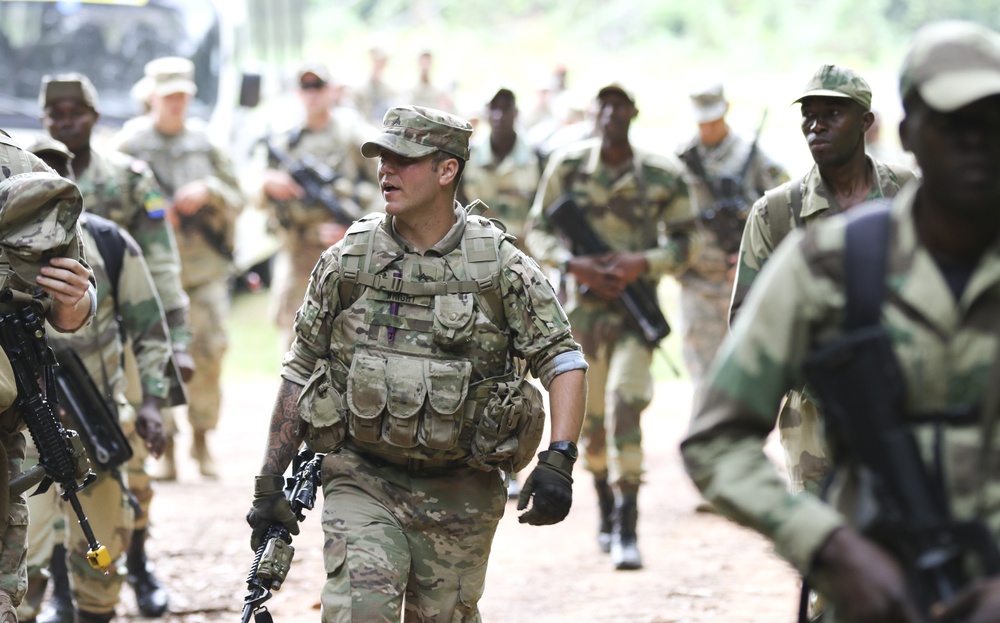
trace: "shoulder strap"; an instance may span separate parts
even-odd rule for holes
[[[358,274],[368,271],[374,246],[372,242],[377,228],[382,221],[383,214],[377,213],[362,218],[355,222],[349,227],[345,236],[340,258],[339,300],[342,310],[348,308],[360,295],[358,288]]]
[[[881,203],[863,208],[861,212],[852,211],[847,224],[844,257],[845,279],[845,315],[844,326],[847,331],[879,324],[881,316],[881,308],[884,300],[889,238],[890,212],[888,205]]]
[[[805,178],[798,178],[790,182],[790,201],[782,185],[765,192],[768,211],[768,224],[771,236],[772,248],[776,248],[781,241],[785,238],[790,231],[789,222],[793,219],[797,228],[802,226],[801,216],[802,200],[801,185]]]
[[[113,301],[117,311],[118,301],[118,287],[127,245],[117,226],[111,221],[92,214],[86,214],[86,227],[94,239],[99,252],[104,262],[110,283]]]
[[[915,178],[913,171],[909,168],[903,165],[892,163],[882,163],[897,177],[901,188]]]

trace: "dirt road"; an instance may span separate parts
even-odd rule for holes
[[[519,525],[512,501],[496,535],[485,595],[480,606],[486,623],[640,622],[651,623],[743,622],[778,623],[794,621],[797,581],[792,569],[775,557],[764,540],[716,516],[693,513],[698,499],[680,464],[676,448],[686,424],[690,398],[688,384],[678,381],[658,385],[656,401],[643,418],[648,459],[648,484],[641,491],[639,536],[646,567],[641,571],[616,572],[596,546],[596,501],[588,474],[577,469],[573,510],[567,520],[555,526],[535,527]],[[164,621],[193,623],[236,621],[241,613],[246,574],[253,557],[248,545],[249,530],[243,518],[251,499],[252,479],[259,466],[268,418],[277,382],[227,385],[221,427],[212,441],[220,456],[222,476],[216,481],[202,479],[184,452],[180,456],[180,481],[160,484],[154,504],[149,550],[171,594],[172,612]],[[286,584],[268,604],[276,623],[294,623],[319,620],[318,597],[324,577],[321,554],[322,541],[318,508],[307,515],[302,534],[295,538],[295,561]],[[120,621],[139,621],[131,591],[126,587],[118,612]],[[179,453],[190,445],[186,429],[178,440]]]

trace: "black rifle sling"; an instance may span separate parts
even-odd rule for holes
[[[880,313],[885,294],[885,281],[889,236],[890,212],[887,205],[880,205],[863,208],[865,211],[850,218],[847,226],[844,255],[845,265],[845,310],[844,329],[848,331],[878,324],[880,320]]]

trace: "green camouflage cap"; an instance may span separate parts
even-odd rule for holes
[[[96,112],[98,108],[98,98],[96,89],[91,81],[85,76],[75,72],[56,75],[47,75],[43,77],[39,97],[39,104],[42,109],[59,99],[70,99],[82,102]]]
[[[26,150],[36,155],[48,152],[56,153],[70,161],[74,158],[73,154],[65,144],[53,138],[49,135],[40,133],[33,136],[31,141],[25,147]]]
[[[793,103],[800,103],[804,98],[814,96],[848,98],[858,103],[866,111],[871,109],[872,92],[867,82],[858,74],[850,69],[835,65],[823,65],[813,76],[806,85],[804,92]]]
[[[386,149],[404,157],[417,158],[431,154],[438,150],[446,152],[466,162],[469,158],[469,140],[473,129],[469,122],[459,117],[436,109],[414,106],[401,106],[388,110],[383,121],[382,133],[373,140],[365,142],[361,147],[362,154],[369,158],[379,157],[380,149]]]
[[[77,237],[77,221],[83,209],[83,201],[79,190],[74,183],[54,173],[44,172],[33,172],[15,175],[0,182],[0,251],[20,279],[33,286],[42,266],[48,265],[52,257],[66,257],[79,259],[79,249]]]
[[[900,92],[904,99],[915,89],[930,107],[941,112],[950,112],[983,98],[1000,93],[1000,34],[980,25],[964,21],[950,20],[930,24],[917,31],[903,63],[900,79]]]

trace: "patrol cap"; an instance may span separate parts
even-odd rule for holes
[[[623,85],[617,82],[614,82],[603,87],[598,91],[597,98],[598,100],[611,93],[617,93],[628,99],[631,104],[635,105],[636,101],[633,93]]]
[[[698,123],[708,123],[722,118],[728,110],[728,103],[725,98],[723,84],[717,80],[694,89],[689,93],[695,118]]]
[[[807,83],[803,93],[791,103],[800,103],[804,98],[814,96],[848,98],[858,103],[866,111],[871,109],[872,92],[868,84],[861,76],[851,69],[841,66],[828,64],[821,67]]]
[[[465,161],[469,159],[469,141],[473,128],[469,122],[457,116],[435,109],[416,106],[402,106],[389,109],[383,120],[382,133],[374,139],[363,143],[360,150],[364,156],[370,158],[378,157],[383,148],[405,157],[418,158],[441,150]]]
[[[74,155],[64,143],[53,138],[47,134],[38,133],[32,138],[31,142],[26,145],[25,149],[37,156],[43,153],[55,153],[67,159],[68,161],[73,159]]]
[[[927,25],[917,31],[903,63],[900,79],[900,91],[903,99],[915,90],[930,107],[941,112],[950,112],[990,95],[1000,94],[1000,34],[974,23],[955,20],[948,20]]]
[[[501,86],[494,91],[493,91],[487,102],[487,106],[492,105],[495,100],[499,97],[504,96],[510,97],[512,101],[516,102],[516,97],[513,91],[509,88],[505,86]]]
[[[310,62],[301,66],[297,72],[297,76],[300,86],[304,83],[303,80],[310,74],[316,77],[318,81],[324,84],[331,84],[331,76],[327,67],[323,63]]]
[[[55,75],[47,75],[43,76],[39,97],[39,104],[42,109],[59,99],[71,99],[81,102],[96,112],[98,108],[98,97],[96,89],[91,81],[85,76],[79,73],[74,72]]]
[[[42,266],[48,265],[52,257],[65,257],[79,259],[79,249],[77,237],[77,221],[83,209],[83,201],[79,190],[74,183],[52,172],[31,172],[15,175],[0,182],[0,249],[13,270],[22,281],[33,286]]]
[[[194,80],[194,64],[189,59],[181,57],[161,57],[148,62],[145,66],[143,74],[153,80],[152,92],[161,97],[177,93],[186,93],[190,95],[196,94],[197,90]]]

